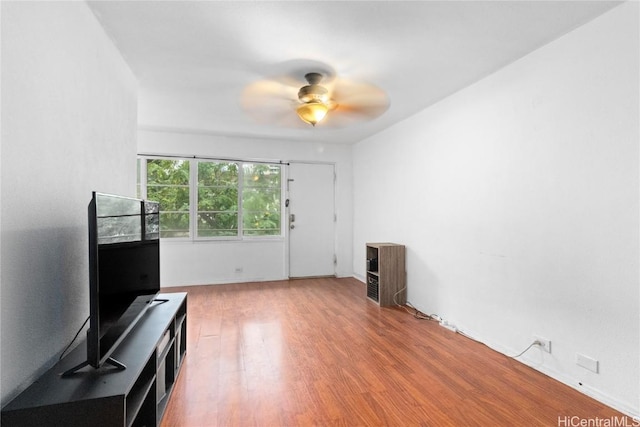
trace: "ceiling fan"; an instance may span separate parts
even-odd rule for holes
[[[314,126],[321,123],[322,127],[333,128],[340,128],[361,122],[372,120],[384,113],[389,108],[389,99],[385,92],[372,84],[337,78],[322,70],[304,71],[304,83],[299,75],[276,76],[255,82],[246,87],[242,95],[242,108],[256,121],[277,126],[298,128],[307,124]]]

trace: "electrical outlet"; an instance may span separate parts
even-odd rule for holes
[[[445,320],[441,320],[440,323],[441,326],[454,332],[457,332],[457,327],[454,325]]]
[[[551,354],[551,341],[547,339],[538,336],[534,336],[534,338],[537,342],[537,345],[541,348],[546,352]]]
[[[576,352],[576,364],[589,370],[598,374],[599,370],[599,361],[592,358],[582,354]]]

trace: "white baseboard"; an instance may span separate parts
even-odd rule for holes
[[[226,278],[219,279],[215,280],[196,282],[189,283],[163,284],[161,288],[167,288],[187,286],[201,286],[212,285],[233,284],[237,283],[260,282],[264,282],[277,281],[288,280],[288,277],[284,276],[285,277],[258,277]]]

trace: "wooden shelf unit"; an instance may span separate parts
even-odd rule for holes
[[[405,305],[406,299],[405,246],[393,243],[366,243],[366,256],[367,260],[374,260],[378,261],[374,263],[367,262],[366,277],[367,293],[367,297],[382,306],[388,306],[398,304]]]
[[[159,426],[186,352],[187,324],[187,293],[169,293],[158,295],[158,299],[166,299],[166,302],[155,301],[111,356],[126,366],[126,370],[117,370],[108,365],[95,369],[87,367],[66,378],[60,377],[62,373],[86,359],[86,342],[82,343],[2,409],[1,422],[2,427],[23,426],[66,426],[119,427]]]

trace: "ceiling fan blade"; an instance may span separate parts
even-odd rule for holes
[[[350,114],[359,116],[364,119],[372,119],[377,117],[381,115],[388,109],[389,105],[388,103],[382,103],[380,104],[338,104],[334,110],[339,114]]]
[[[384,91],[378,87],[372,84],[339,79],[335,81],[330,90],[334,100],[339,103],[352,104],[357,103],[358,105],[369,104],[381,105],[390,103],[388,97]]]
[[[331,96],[337,105],[334,114],[349,114],[358,117],[362,120],[371,120],[381,115],[389,108],[390,102],[389,98],[383,90],[374,85],[367,83],[349,81],[340,79],[336,81],[332,88]]]
[[[298,88],[282,84],[278,82],[270,80],[260,80],[246,86],[241,95],[242,105],[249,104],[253,102],[263,102],[268,99],[281,100],[291,100],[297,98],[297,92]]]
[[[346,127],[368,122],[373,119],[368,114],[364,114],[360,111],[351,109],[346,109],[338,107],[333,111],[329,111],[325,118],[316,127],[320,128],[335,129],[340,129]]]
[[[278,104],[274,103],[270,104],[264,104],[263,108],[245,108],[245,111],[250,118],[257,123],[278,126],[291,127],[300,121],[295,112],[295,109],[291,107],[291,103],[287,101],[282,101]]]
[[[305,124],[298,118],[294,111],[290,109],[286,111],[281,111],[277,113],[272,113],[263,117],[270,116],[269,120],[262,122],[262,123],[280,127],[289,128],[303,128]]]
[[[283,117],[290,115],[294,107],[293,105],[297,95],[297,89],[269,80],[261,80],[248,85],[243,91],[240,98],[240,106],[252,119],[259,123],[270,124],[280,123]]]

